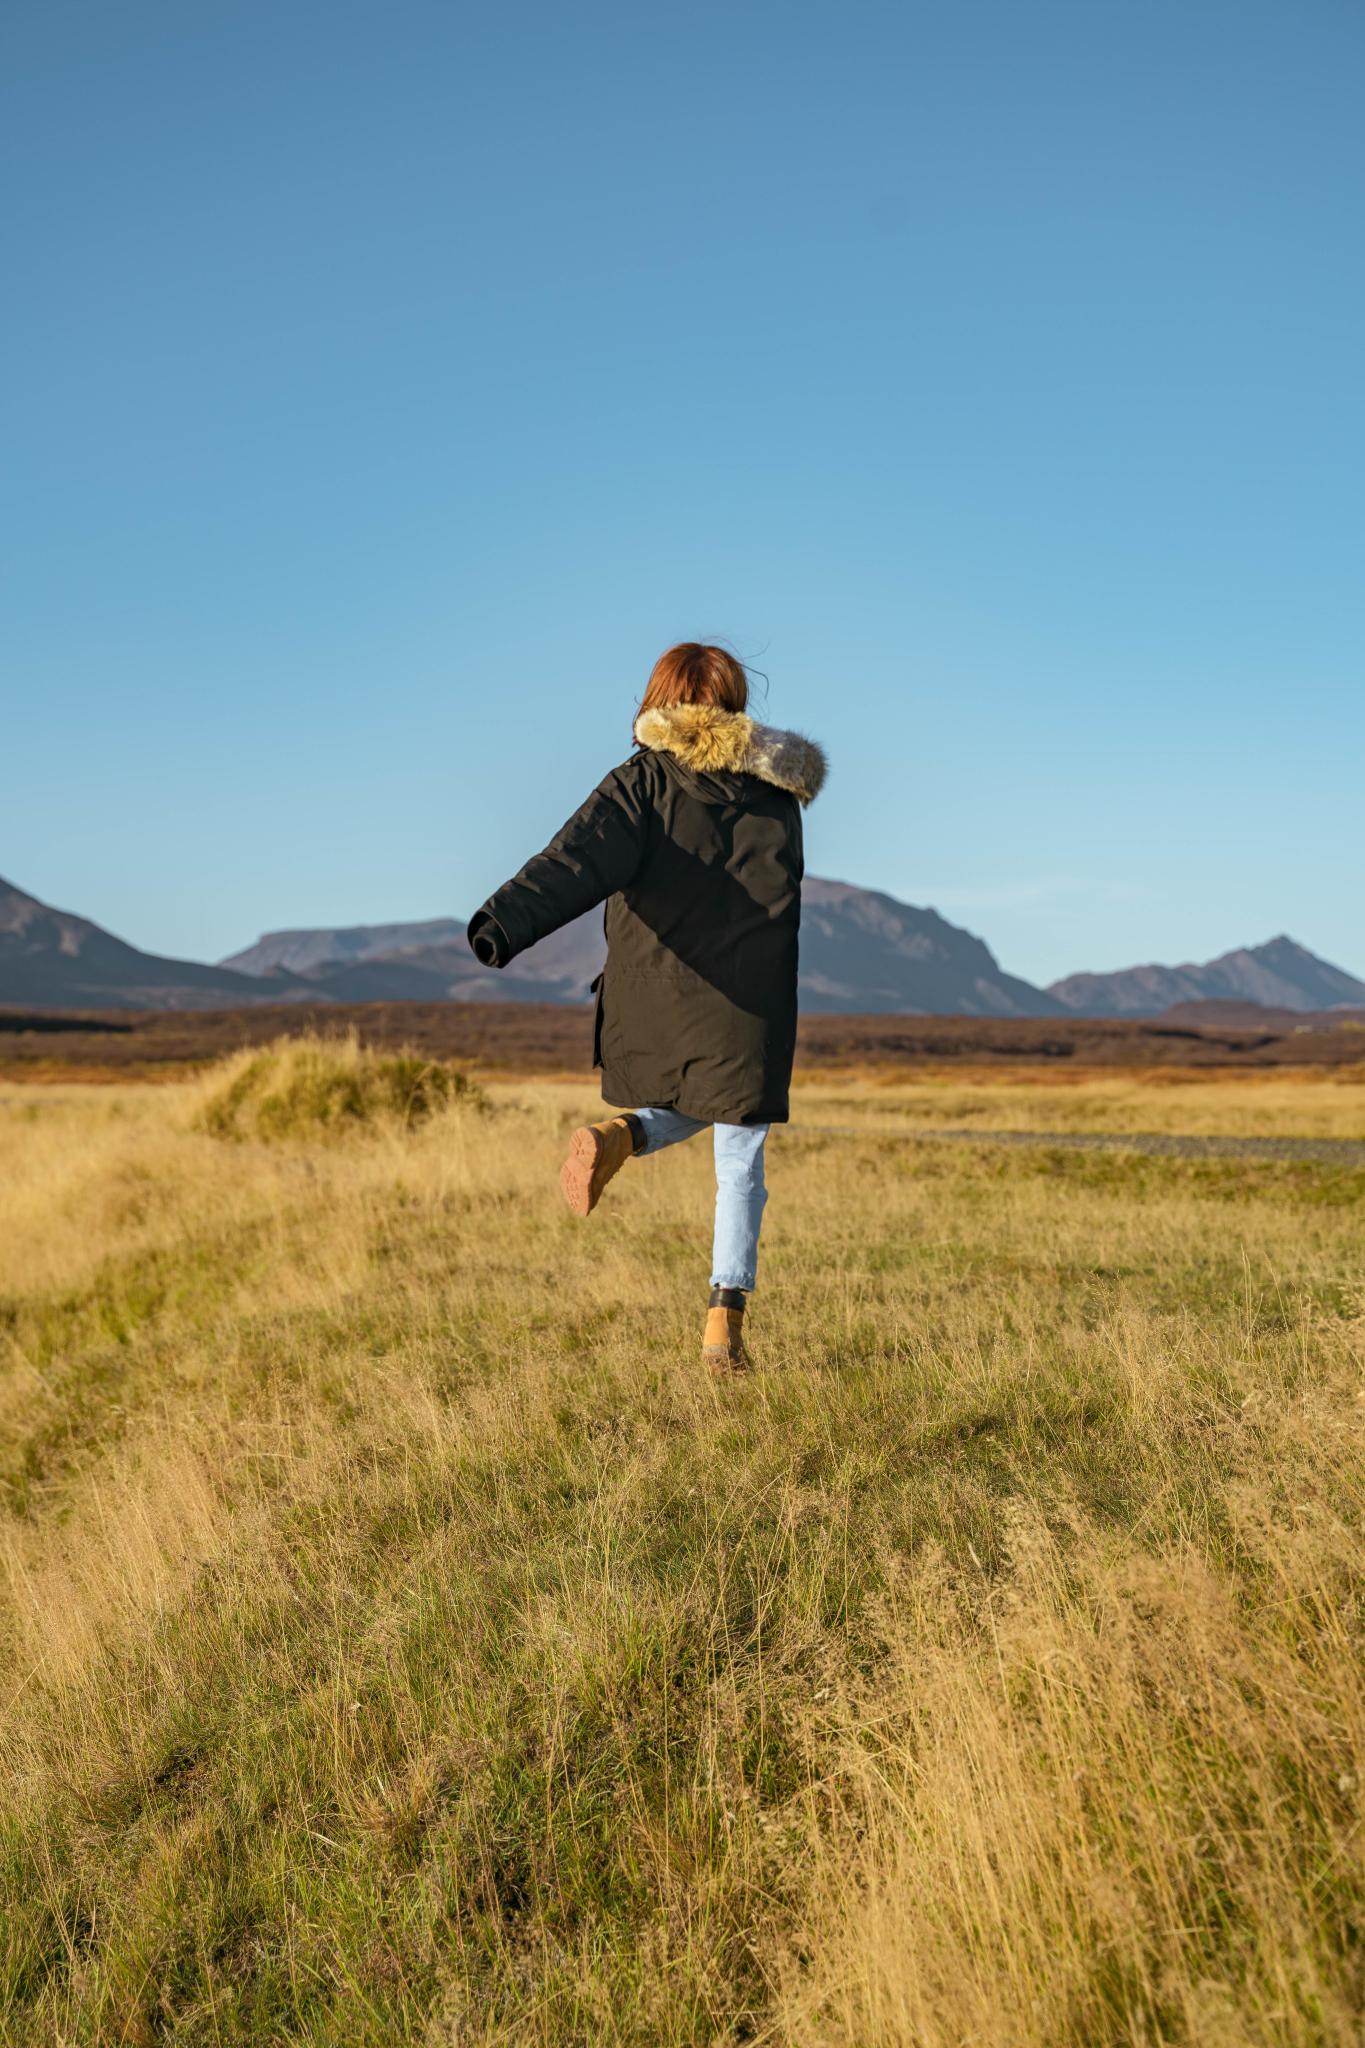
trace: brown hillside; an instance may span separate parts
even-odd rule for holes
[[[435,1057],[507,1073],[587,1073],[591,1062],[592,1010],[556,1004],[392,1003],[309,1007],[297,1004],[214,1011],[0,1013],[0,1074],[27,1079],[166,1077],[237,1048],[312,1028],[340,1034],[353,1028],[371,1046],[411,1045]],[[997,1019],[809,1014],[799,1020],[797,1069],[890,1069],[955,1064],[990,1067],[1187,1069],[1351,1066],[1365,1063],[1365,1028],[1357,1019],[1196,1025],[1172,1019]]]

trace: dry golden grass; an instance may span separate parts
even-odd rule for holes
[[[576,1084],[507,1086],[436,1106],[418,1129],[382,1101],[343,1129],[225,1142],[203,1127],[224,1075],[185,1088],[8,1090],[0,1101],[0,1468],[4,1489],[0,1686],[0,2037],[7,2041],[851,2042],[863,2044],[1358,2043],[1365,2004],[1365,1688],[1361,1670],[1365,1492],[1365,1174],[1329,1163],[1215,1162],[913,1143],[913,1124],[1361,1136],[1351,1089],[1263,1080],[1179,1087],[801,1089],[796,1127],[774,1134],[752,1383],[712,1384],[697,1368],[712,1188],[705,1142],[631,1165],[587,1225],[566,1213],[555,1183],[566,1130],[601,1104]],[[800,1128],[870,1121],[860,1136]]]
[[[932,1077],[862,1078],[839,1085],[818,1074],[798,1075],[792,1117],[802,1123],[842,1121],[885,1130],[960,1129],[1023,1131],[1365,1139],[1365,1077],[1357,1067],[1327,1075],[1303,1069],[1203,1077],[1159,1071],[1138,1079],[1120,1070],[1064,1076],[1022,1068],[1006,1075],[965,1081],[952,1072]]]

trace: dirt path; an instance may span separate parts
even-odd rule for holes
[[[906,1141],[959,1142],[1008,1146],[1034,1146],[1098,1151],[1121,1150],[1140,1154],[1196,1158],[1319,1160],[1345,1165],[1365,1165],[1365,1140],[1271,1136],[1249,1137],[1186,1136],[1167,1134],[1026,1132],[973,1129],[919,1129],[912,1132],[891,1132],[862,1125],[802,1125],[787,1128],[831,1135],[893,1137]]]

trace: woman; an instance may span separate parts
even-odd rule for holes
[[[469,942],[481,962],[497,967],[604,900],[608,961],[598,980],[594,1054],[606,1102],[634,1106],[627,1114],[575,1131],[560,1183],[574,1213],[590,1215],[610,1179],[634,1156],[663,1149],[713,1125],[717,1187],[713,1267],[702,1357],[715,1373],[748,1371],[742,1332],[747,1293],[755,1286],[759,1225],[766,1200],[762,1153],[769,1124],[786,1121],[796,1033],[798,934],[803,866],[801,810],[819,791],[826,773],[822,750],[801,736],[760,726],[746,715],[747,677],[741,664],[720,647],[685,642],[668,650],[655,665],[633,729],[638,751],[609,775],[545,850],[489,899],[468,925]]]

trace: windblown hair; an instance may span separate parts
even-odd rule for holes
[[[748,679],[744,666],[723,647],[703,643],[679,643],[668,649],[655,664],[636,716],[681,705],[703,705],[734,713],[744,713],[748,699]]]

